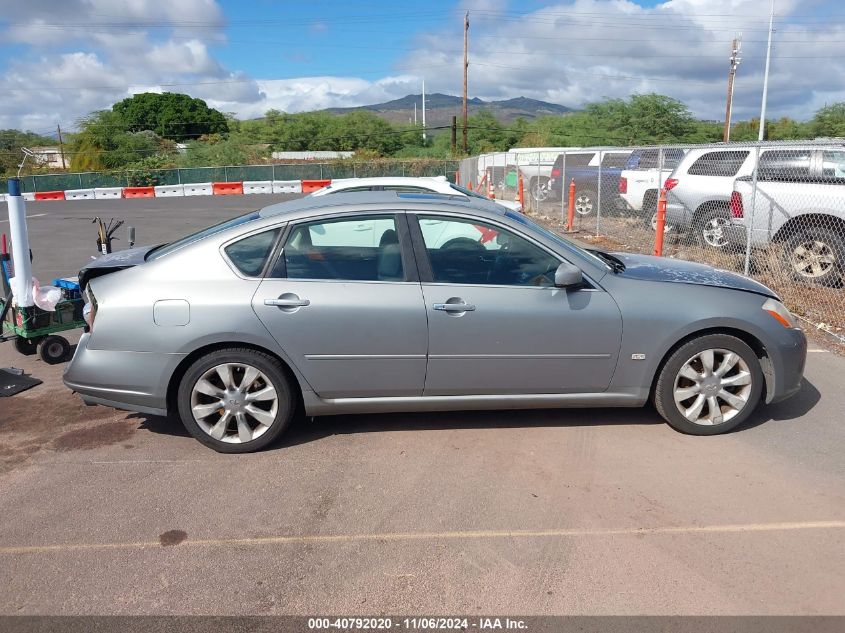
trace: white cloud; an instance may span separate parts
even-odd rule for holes
[[[661,92],[685,101],[698,116],[717,119],[723,116],[729,42],[737,31],[744,32],[743,61],[737,74],[734,115],[739,120],[759,113],[768,5],[760,0],[670,0],[648,9],[628,0],[567,0],[526,13],[522,6],[502,0],[457,0],[448,27],[419,35],[412,42],[412,51],[396,62],[404,72],[374,80],[352,77],[326,76],[255,80],[244,69],[228,68],[215,57],[212,46],[226,41],[224,12],[215,0],[26,0],[8,8],[4,17],[10,25],[0,36],[25,47],[25,55],[8,62],[0,104],[0,127],[52,128],[58,120],[66,124],[138,91],[181,91],[207,100],[212,106],[242,117],[258,117],[271,108],[294,111],[375,103],[418,92],[423,77],[430,92],[460,93],[462,75],[459,24],[463,10],[470,10],[470,94],[487,99],[511,98],[522,95],[577,107],[604,97],[624,97],[636,92]],[[842,99],[845,71],[838,60],[845,55],[845,23],[789,18],[790,14],[810,15],[823,0],[777,0],[779,20],[774,46],[769,98],[769,116],[789,115],[806,120],[822,104]],[[328,19],[314,24],[322,32],[325,25],[331,35],[334,24]],[[289,50],[282,55],[300,55],[303,51]]]

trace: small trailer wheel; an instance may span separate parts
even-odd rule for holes
[[[27,339],[19,336],[14,339],[14,345],[17,352],[23,355],[28,356],[36,354],[38,346],[38,339]]]
[[[39,354],[42,360],[51,365],[60,363],[65,361],[70,357],[71,347],[67,339],[63,337],[55,335],[51,335],[44,338],[39,347]]]

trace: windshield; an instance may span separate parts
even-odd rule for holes
[[[186,236],[176,241],[156,247],[147,253],[146,257],[146,261],[151,261],[164,256],[186,245],[218,233],[256,219],[260,216],[258,211],[254,211],[225,221]]]
[[[581,255],[599,265],[605,268],[610,268],[607,262],[589,251],[582,248],[530,219],[521,213],[510,211],[506,211],[505,216],[522,224],[529,227],[554,242],[565,247],[576,251]]]
[[[451,188],[460,192],[467,196],[478,198],[486,200],[489,200],[487,196],[482,195],[476,192],[456,184],[450,183]]]

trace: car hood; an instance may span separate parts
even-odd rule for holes
[[[625,265],[625,270],[616,274],[622,277],[641,280],[691,284],[727,288],[756,293],[764,296],[780,299],[773,291],[764,285],[754,280],[735,273],[703,264],[670,258],[624,253],[613,253],[613,256],[621,260]]]
[[[79,280],[80,288],[84,289],[87,283],[92,279],[107,274],[128,268],[144,263],[148,253],[154,249],[158,245],[149,245],[151,246],[138,247],[119,251],[98,257],[87,264],[79,271]]]

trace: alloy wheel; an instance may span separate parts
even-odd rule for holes
[[[202,375],[193,387],[191,394],[191,410],[195,421],[202,430],[216,440],[231,443],[244,443],[257,439],[269,429],[276,419],[279,407],[279,395],[269,378],[257,368],[243,363],[224,363],[211,368]]]
[[[793,269],[801,276],[810,279],[816,279],[825,276],[836,263],[835,254],[829,245],[819,240],[807,240],[797,245],[792,251],[790,258]]]
[[[574,206],[575,212],[582,216],[589,215],[593,210],[593,202],[591,197],[584,194],[576,195]]]
[[[752,374],[746,362],[737,353],[724,349],[708,349],[698,353],[684,363],[675,378],[673,392],[675,404],[685,418],[694,424],[711,426],[726,423],[740,413],[747,405],[752,393]]]
[[[728,244],[724,229],[730,222],[727,218],[719,217],[714,217],[707,221],[702,228],[702,236],[706,244],[712,247],[718,248],[722,248]]]

